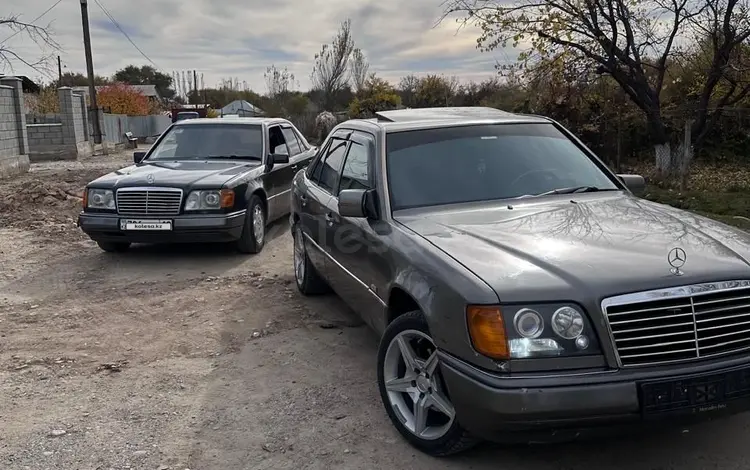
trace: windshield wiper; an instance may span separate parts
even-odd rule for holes
[[[262,160],[260,157],[252,155],[240,155],[232,154],[230,155],[208,155],[207,158],[212,159],[224,158],[225,159],[241,159]]]
[[[576,186],[574,187],[559,188],[535,195],[538,196],[542,196],[556,194],[563,194],[584,193],[588,192],[611,191],[615,189],[608,189],[600,188],[593,186]]]

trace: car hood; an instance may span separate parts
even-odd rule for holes
[[[236,161],[224,161],[174,161],[152,162],[134,165],[112,172],[97,179],[89,184],[116,188],[138,186],[155,186],[188,187],[199,184],[203,186],[220,186],[229,180],[260,165],[260,162]]]
[[[750,234],[695,214],[619,193],[580,195],[575,198],[555,196],[534,201],[520,201],[511,205],[472,205],[444,210],[396,213],[396,219],[468,268],[495,290],[502,302],[531,301],[578,300],[581,296],[594,303],[609,295],[720,280],[750,279]],[[673,272],[667,256],[673,248],[682,248],[687,256],[678,274]]]

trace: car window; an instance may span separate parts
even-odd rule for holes
[[[258,125],[230,124],[188,124],[172,126],[168,129],[165,136],[154,146],[148,158],[149,161],[168,160],[184,160],[242,156],[260,158],[263,152],[262,128]]]
[[[370,149],[361,143],[352,141],[342,170],[339,187],[339,191],[347,189],[372,189],[372,185],[370,181],[370,171],[369,173],[371,153]]]
[[[317,180],[318,184],[324,189],[332,194],[337,186],[339,174],[348,143],[348,141],[343,139],[333,138],[329,148],[324,159],[316,170]]]
[[[512,198],[539,194],[557,189],[588,186],[606,190],[620,189],[586,153],[552,124],[510,124],[466,126],[391,133],[386,136],[387,156],[387,172],[392,210],[415,207]]]
[[[289,154],[289,149],[288,147],[280,126],[273,126],[269,128],[269,142],[270,152],[274,154]]]
[[[289,155],[294,156],[300,153],[301,149],[298,141],[293,130],[290,128],[283,127],[282,130],[283,135],[289,148]]]
[[[304,151],[309,149],[309,146],[307,145],[305,140],[300,133],[296,130],[294,130],[294,133],[299,143],[301,150]]]
[[[319,173],[321,173],[317,170],[321,167],[321,162],[324,160],[326,153],[330,147],[334,139],[331,139],[322,147],[318,151],[315,158],[308,167],[307,173],[307,177],[312,181],[318,183]]]

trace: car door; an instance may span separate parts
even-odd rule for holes
[[[330,166],[335,164],[336,160],[340,164],[343,160],[348,142],[344,133],[334,133],[323,146],[319,153],[319,157],[307,171],[307,185],[300,197],[300,222],[305,239],[305,244],[308,256],[318,272],[328,279],[327,263],[326,259],[329,255],[328,242],[328,227],[326,216],[330,211],[330,201],[332,197],[333,186],[329,183],[330,177]]]
[[[380,296],[385,291],[388,277],[389,266],[379,249],[377,230],[381,229],[376,221],[360,218],[341,217],[338,210],[338,195],[341,190],[350,189],[374,189],[374,161],[376,148],[374,135],[367,133],[356,131],[349,137],[350,142],[336,189],[328,206],[334,208],[329,217],[329,225],[333,243],[329,243],[331,249],[328,269],[332,287],[372,327],[381,332],[385,303]]]
[[[294,173],[292,169],[290,149],[285,139],[281,125],[276,124],[268,127],[269,154],[266,157],[266,178],[268,206],[268,212],[267,217],[269,222],[275,220],[289,212],[289,201],[291,181]],[[290,163],[273,163],[273,153],[278,153],[290,155]]]

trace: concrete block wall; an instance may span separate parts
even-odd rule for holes
[[[26,129],[32,133],[30,157],[31,161],[74,160],[80,157],[87,157],[93,155],[93,146],[89,140],[88,123],[83,95],[74,94],[71,87],[63,87],[58,89],[58,96],[60,108],[59,124],[28,124]]]
[[[21,79],[14,77],[0,77],[0,178],[6,178],[16,176],[28,171],[30,166],[28,154],[28,137],[26,129],[24,97]]]
[[[32,124],[47,124],[60,123],[62,122],[62,118],[60,114],[52,113],[46,114],[42,114],[26,113],[26,121],[27,125]]]

